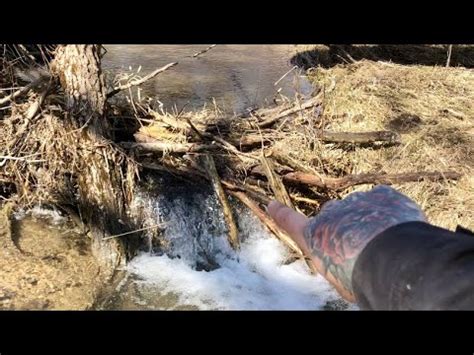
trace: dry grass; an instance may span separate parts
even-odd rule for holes
[[[330,172],[340,169],[347,173],[355,173],[380,171],[395,173],[421,170],[434,171],[456,170],[463,173],[464,177],[457,182],[418,182],[394,186],[418,202],[426,212],[432,223],[452,229],[458,224],[474,229],[474,146],[473,142],[474,126],[474,71],[469,69],[422,66],[404,66],[392,63],[383,63],[364,60],[354,64],[337,66],[328,69],[320,68],[312,72],[311,77],[315,83],[328,87],[335,81],[334,90],[326,95],[324,109],[326,125],[335,131],[366,131],[388,129],[399,132],[402,136],[402,145],[381,149],[355,147],[349,151],[333,145],[318,145],[318,152],[321,168]],[[365,190],[370,186],[361,186],[356,190]]]

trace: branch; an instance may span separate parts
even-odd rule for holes
[[[263,170],[268,181],[275,197],[279,201],[283,203],[290,208],[294,208],[290,197],[279,175],[275,173],[273,165],[271,161],[263,156],[262,155],[261,162],[262,167],[263,165]]]
[[[139,148],[149,152],[168,153],[179,153],[200,152],[208,150],[212,150],[218,148],[216,145],[201,144],[189,143],[179,143],[161,142],[157,141],[155,142],[140,143],[138,142],[122,142],[119,144],[125,148]]]
[[[331,190],[343,190],[352,186],[364,184],[384,184],[389,185],[410,182],[415,182],[424,180],[431,181],[437,181],[447,179],[457,180],[463,175],[456,172],[449,171],[447,172],[421,172],[394,174],[373,173],[365,174],[349,175],[339,178],[324,177],[306,173],[298,172],[294,172],[283,175],[283,180],[289,183],[303,184]]]
[[[364,144],[373,143],[379,141],[391,143],[399,143],[401,138],[399,134],[395,132],[389,131],[382,131],[360,132],[337,132],[323,131],[321,135],[321,139],[325,142],[332,143],[355,143]]]
[[[216,46],[216,44],[214,44],[201,51],[196,53],[191,57],[194,58],[195,58],[202,54],[206,53],[207,52]]]
[[[7,103],[16,98],[25,94],[32,89],[38,86],[44,81],[47,79],[44,77],[40,77],[40,78],[23,87],[11,94],[0,99],[0,106],[1,106]]]
[[[228,238],[231,245],[234,249],[239,249],[239,244],[238,231],[232,212],[229,202],[223,188],[213,159],[211,155],[207,154],[203,157],[204,164],[206,168],[210,181],[212,182],[213,188],[220,202],[223,212],[225,221],[228,227],[229,233]]]
[[[292,108],[283,111],[279,113],[274,116],[270,117],[259,123],[258,122],[258,127],[262,128],[266,128],[272,125],[276,122],[282,118],[287,116],[301,111],[312,107],[321,104],[321,94],[318,95],[310,99],[302,104]]]
[[[166,65],[156,70],[144,77],[140,79],[134,80],[126,84],[120,85],[115,87],[112,91],[107,94],[107,98],[109,98],[113,96],[119,92],[126,89],[143,84],[145,82],[153,78],[159,74],[178,64],[178,62],[174,62]]]
[[[313,274],[317,272],[316,271],[311,261],[305,258],[303,253],[294,241],[270,218],[264,211],[260,209],[258,205],[244,193],[240,191],[229,191],[230,194],[237,198],[252,211],[271,232],[282,242],[291,250],[296,253],[299,257],[304,259]]]

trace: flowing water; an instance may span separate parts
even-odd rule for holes
[[[120,274],[118,281],[98,305],[97,309],[233,309],[245,310],[262,309],[345,309],[349,306],[341,301],[335,292],[321,276],[311,276],[304,262],[291,260],[286,248],[273,236],[268,233],[255,216],[234,201],[241,242],[240,251],[233,251],[227,241],[223,215],[216,197],[208,187],[176,182],[155,174],[148,176],[140,191],[135,198],[135,208],[148,216],[147,223],[152,226],[158,223],[164,224],[159,243],[150,235],[143,239],[141,251]],[[313,88],[300,70],[294,69],[280,81],[280,77],[293,68],[290,62],[298,47],[290,45],[219,45],[196,59],[189,57],[208,46],[192,45],[117,45],[106,46],[107,52],[102,62],[109,79],[120,72],[138,72],[142,75],[173,61],[180,62],[177,66],[146,83],[141,90],[162,103],[165,109],[189,110],[198,109],[215,101],[224,111],[237,113],[271,102],[278,92],[290,98],[298,93],[304,96],[311,94]]]
[[[159,222],[165,224],[160,235],[166,243],[158,247],[144,238],[142,252],[132,260],[122,275],[123,279],[112,292],[112,296],[98,308],[105,309],[187,309],[272,310],[343,309],[348,307],[322,277],[311,275],[304,261],[293,261],[285,246],[267,232],[253,214],[234,201],[233,205],[240,233],[241,247],[239,251],[233,251],[227,240],[223,216],[219,203],[211,190],[205,187],[191,184],[176,184],[168,179],[156,175],[148,177],[147,188],[137,194],[134,207],[150,216],[149,225],[155,225]]]

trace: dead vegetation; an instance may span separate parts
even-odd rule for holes
[[[65,109],[64,94],[49,80],[14,97],[0,96],[9,108],[2,107],[0,122],[2,152],[0,178],[5,197],[25,207],[40,202],[73,206],[100,199],[79,197],[80,191],[90,191],[92,196],[115,195],[104,177],[93,172],[116,171],[115,181],[121,181],[123,194],[131,199],[139,170],[149,169],[171,174],[178,178],[212,184],[225,210],[231,244],[237,248],[236,228],[223,191],[240,201],[254,212],[266,226],[298,256],[302,254],[286,235],[265,214],[265,204],[274,197],[308,215],[315,215],[323,203],[330,199],[343,197],[352,191],[366,189],[375,184],[392,184],[420,204],[434,224],[453,229],[458,224],[472,228],[474,200],[472,171],[474,162],[472,148],[473,123],[474,75],[471,69],[420,65],[407,66],[383,61],[359,60],[357,53],[351,53],[353,62],[332,66],[318,66],[312,57],[313,70],[308,71],[318,90],[308,101],[281,99],[275,107],[263,108],[238,117],[226,115],[214,107],[195,112],[168,113],[152,106],[146,98],[139,98],[130,90],[126,91],[129,104],[119,101],[109,104],[106,115],[112,133],[85,140],[86,121],[82,126],[71,124],[70,110]],[[162,67],[147,76],[120,83],[109,91],[109,97],[138,85],[161,72]],[[101,161],[128,168],[115,170],[97,166]],[[124,214],[108,210],[107,218],[118,220]],[[1,84],[23,87],[30,84],[14,81]],[[454,47],[450,63],[457,63],[459,55]],[[2,70],[6,73],[11,71],[11,65],[4,63]],[[92,158],[103,154],[110,158],[104,160]],[[95,177],[85,181],[81,176]],[[177,65],[172,63],[165,70]]]

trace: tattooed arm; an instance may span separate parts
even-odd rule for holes
[[[356,192],[339,201],[334,200],[325,204],[318,215],[311,220],[274,200],[268,207],[268,212],[281,228],[286,230],[307,256],[311,258],[316,268],[338,291],[347,301],[356,302],[352,284],[352,275],[355,263],[365,246],[378,235],[389,228],[403,223],[415,221],[426,222],[426,217],[422,211],[412,200],[388,186],[381,185],[368,192]]]

